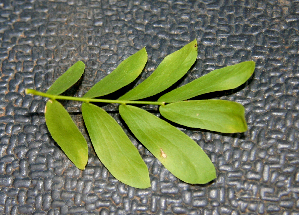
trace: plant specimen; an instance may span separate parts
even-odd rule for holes
[[[166,119],[180,125],[225,133],[245,132],[247,128],[244,106],[235,102],[215,99],[205,100],[188,100],[199,95],[217,91],[233,89],[243,84],[250,78],[254,71],[255,65],[254,61],[249,61],[215,70],[187,84],[165,93],[164,91],[174,84],[186,74],[197,59],[197,41],[194,40],[179,50],[165,57],[158,67],[148,78],[116,100],[103,99],[97,98],[114,92],[133,82],[144,69],[147,59],[147,53],[145,47],[126,59],[112,72],[93,86],[83,97],[73,97],[61,95],[81,78],[85,68],[84,62],[79,61],[72,66],[61,76],[56,80],[46,93],[27,88],[26,93],[49,98],[46,105],[45,114],[46,124],[51,135],[72,162],[80,169],[84,170],[88,159],[88,149],[86,141],[66,110],[58,100],[73,100],[82,102],[82,115],[92,144],[97,155],[101,161],[114,177],[120,181],[133,187],[140,188],[150,187],[149,173],[146,165],[137,150],[118,123],[104,109],[92,103],[118,103],[120,115],[136,138],[175,176],[185,182],[192,184],[204,184],[216,178],[216,169],[209,158],[199,145],[183,132],[159,117],[139,107],[141,105],[158,105],[160,113]],[[144,99],[160,93],[164,93],[157,101],[146,101]]]

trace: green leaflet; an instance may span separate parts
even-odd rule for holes
[[[197,101],[186,101],[169,104],[164,106],[160,106],[160,114],[167,119],[179,124],[190,127],[197,128],[206,129],[219,132],[228,133],[244,132],[247,130],[247,126],[244,115],[245,113],[244,107],[240,104],[235,102],[222,100],[201,100]]]
[[[95,98],[114,92],[129,84],[140,75],[147,61],[147,55],[145,47],[122,62],[116,69],[90,89],[82,98],[60,95],[80,79],[85,67],[84,63],[79,61],[72,66],[60,77],[54,83],[46,93],[41,92],[31,89],[26,89],[26,93],[49,98],[46,107],[45,115],[47,126],[53,138],[73,163],[80,169],[84,169],[88,159],[88,149],[86,141],[65,109],[57,100],[70,100],[83,102],[82,107],[82,115],[92,143],[99,158],[115,178],[124,183],[137,188],[150,188],[150,182],[148,170],[137,150],[118,124],[109,114],[99,107],[90,103],[120,103],[119,110],[121,116],[138,139],[171,173],[183,181],[193,184],[204,184],[216,178],[216,171],[210,159],[200,147],[188,136],[167,122],[146,111],[128,104],[143,105],[160,105],[160,114],[166,118],[181,125],[226,133],[244,132],[247,128],[244,113],[244,107],[240,104],[231,101],[215,100],[182,101],[206,93],[231,89],[238,87],[248,80],[254,71],[255,63],[250,61],[216,70],[160,97],[159,101],[136,101],[162,92],[182,78],[195,62],[197,57],[197,42],[194,40],[179,50],[167,56],[150,76],[140,84],[117,100]]]
[[[179,50],[165,57],[165,58],[160,64],[154,72],[145,80],[133,89],[118,99],[122,100],[137,100],[152,96],[163,91],[168,88],[175,83],[184,76],[194,63],[197,57],[197,42],[198,41],[194,40]]]
[[[168,102],[173,102],[182,101],[203,94],[211,92],[227,90],[236,88],[244,83],[250,78],[254,71],[255,67],[255,63],[252,61],[247,61],[234,65],[215,70],[187,84],[161,96],[158,101],[165,102],[170,103]]]
[[[49,100],[46,105],[45,117],[47,126],[50,133],[52,137],[57,143],[68,157],[76,166],[78,168],[84,170],[87,163],[88,159],[88,148],[87,143],[85,139],[71,118],[69,114],[65,109],[58,101],[54,100]]]
[[[64,92],[65,91],[78,81],[84,72],[85,66],[85,65],[82,61],[78,61],[72,66],[62,75],[54,82],[48,90],[47,93],[54,95],[58,95]]]
[[[142,72],[147,61],[147,53],[145,48],[143,48],[125,60],[121,62],[119,66],[111,73],[92,87],[83,97],[87,98],[91,98],[98,97],[114,92],[123,87],[127,85],[136,79],[140,74]]]
[[[119,105],[119,111],[122,117],[130,129],[137,138],[171,173],[183,181],[192,184],[203,184],[215,179],[216,175],[215,169],[210,159],[200,147],[188,136],[173,126],[166,122],[142,109],[128,105]]]
[[[134,146],[118,124],[109,114],[99,107],[89,103],[82,103],[82,110],[83,118],[96,153],[101,161],[115,178],[124,183],[133,187],[140,188],[145,188],[150,187],[150,182],[148,170],[146,165],[143,161],[138,151]]]

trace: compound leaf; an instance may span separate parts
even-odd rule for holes
[[[84,170],[88,160],[88,148],[87,143],[85,139],[73,121],[69,114],[65,109],[58,101],[54,100],[49,100],[46,105],[46,109],[45,114],[46,124],[51,135],[67,156],[75,165],[75,166],[80,169]]]
[[[115,178],[124,183],[133,187],[140,188],[145,188],[150,187],[150,182],[148,170],[146,165],[143,161],[138,151],[131,142],[120,126],[118,124],[109,114],[99,107],[89,103],[82,103],[82,110],[83,118],[96,153],[101,161]]]
[[[173,126],[161,119],[140,108],[128,105],[120,105],[119,109],[121,116],[136,137],[171,173],[183,181],[192,184],[204,184],[216,178],[216,172],[214,166],[209,158],[196,142],[195,142],[188,136]]]
[[[83,97],[87,98],[91,98],[98,97],[114,92],[123,87],[127,85],[136,79],[140,74],[142,72],[147,61],[147,53],[145,48],[143,48],[137,52],[120,63],[120,65],[111,73],[92,87]]]
[[[124,95],[119,98],[121,100],[137,100],[145,98],[154,95],[163,91],[168,88],[184,76],[195,62],[197,57],[197,42],[198,41],[194,40],[179,50],[165,57],[165,58],[160,64],[157,68],[150,76],[137,86]]]
[[[175,102],[184,100],[189,99],[196,96],[211,92],[227,90],[236,88],[244,83],[250,78],[254,71],[255,67],[255,63],[252,61],[247,61],[234,65],[215,70],[187,84],[161,96],[158,101],[165,102]]]
[[[245,112],[244,107],[240,104],[235,102],[222,100],[196,100],[194,101],[185,101],[173,103],[164,106],[160,106],[160,112],[163,117],[176,123],[186,126],[195,128],[208,129],[208,130],[226,133],[231,133],[244,132],[247,130],[247,126],[245,118]]]
[[[54,95],[58,95],[62,93],[68,89],[79,80],[84,72],[85,66],[85,65],[82,61],[78,61],[72,66],[63,74],[54,82],[48,90],[47,93],[50,94]]]

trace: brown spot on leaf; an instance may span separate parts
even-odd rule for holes
[[[163,150],[164,149],[160,148],[161,157],[166,158],[167,156]]]

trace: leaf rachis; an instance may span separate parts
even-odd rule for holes
[[[115,178],[124,183],[137,188],[145,188],[150,187],[149,173],[147,167],[138,152],[121,127],[105,110],[93,104],[98,102],[119,104],[119,112],[124,121],[135,136],[166,168],[182,181],[193,184],[204,184],[216,178],[216,170],[208,156],[190,137],[166,121],[142,109],[131,105],[158,105],[160,114],[168,120],[187,127],[205,129],[225,133],[245,132],[247,128],[245,117],[245,109],[241,104],[230,101],[212,99],[208,100],[188,100],[198,95],[235,88],[247,81],[254,71],[255,65],[254,61],[249,61],[215,70],[183,86],[164,94],[156,101],[148,101],[140,100],[163,92],[184,76],[195,62],[197,58],[198,41],[194,40],[181,49],[165,57],[155,71],[146,79],[134,88],[116,100],[95,98],[113,93],[135,80],[143,70],[147,61],[147,53],[145,47],[126,59],[112,72],[93,86],[83,97],[74,97],[61,95],[81,78],[86,65],[81,61],[77,62],[55,81],[46,93],[41,92],[31,89],[26,89],[25,93],[49,98],[45,108],[46,124],[51,135],[67,156],[78,168],[83,170],[87,164],[88,156],[87,142],[64,107],[56,100],[69,100],[82,102],[82,115],[90,138],[98,157]]]

